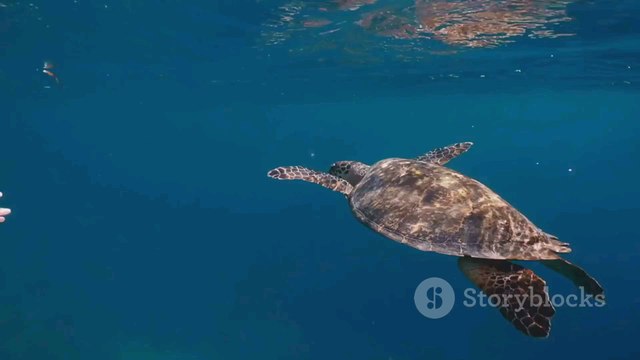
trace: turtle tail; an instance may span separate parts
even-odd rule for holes
[[[572,251],[569,243],[559,241],[557,237],[553,235],[547,234],[549,240],[549,244],[548,249],[556,253],[568,253]]]

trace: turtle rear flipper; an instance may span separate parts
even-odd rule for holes
[[[555,310],[549,299],[545,281],[530,270],[504,260],[479,259],[468,257],[461,257],[458,262],[459,267],[463,273],[491,299],[491,305],[498,305],[501,314],[519,330],[528,336],[537,337],[548,337],[551,326],[551,317],[555,314]]]
[[[541,260],[540,262],[547,267],[555,271],[570,280],[579,288],[583,288],[586,294],[588,294],[596,296],[598,301],[604,301],[604,290],[597,280],[592,277],[581,268],[561,258],[553,260]]]
[[[300,166],[286,166],[284,167],[280,167],[270,170],[267,175],[272,178],[282,180],[301,180],[318,184],[324,187],[334,191],[340,192],[347,195],[352,191],[353,187],[350,183],[345,180],[330,174],[313,170]]]

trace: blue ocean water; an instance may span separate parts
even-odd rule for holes
[[[640,192],[637,187],[640,125],[640,5],[635,1],[518,1],[357,1],[260,1],[0,0],[0,145],[0,189],[4,194],[0,204],[14,211],[0,227],[0,359],[349,359],[582,358],[637,359],[640,353],[634,342],[640,334],[639,245]],[[605,286],[607,305],[601,308],[558,307],[548,339],[533,339],[520,334],[493,309],[456,306],[444,319],[426,319],[415,309],[413,292],[422,280],[435,276],[448,280],[458,294],[472,285],[458,270],[455,257],[418,251],[384,238],[355,221],[343,196],[304,182],[279,182],[266,177],[267,170],[282,165],[302,165],[323,171],[338,159],[371,162],[390,157],[414,157],[435,148],[462,141],[474,141],[473,149],[447,165],[486,184],[544,229],[573,246],[566,258],[586,269]],[[570,294],[578,292],[570,282],[537,263],[522,263],[547,280],[551,293]],[[59,80],[42,72],[46,60]]]

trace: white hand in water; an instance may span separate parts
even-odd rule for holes
[[[11,210],[7,208],[0,208],[0,223],[1,223],[5,221],[5,216],[10,214],[11,212]],[[2,193],[0,191],[0,198],[2,197]]]

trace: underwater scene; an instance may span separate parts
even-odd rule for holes
[[[0,0],[0,356],[0,360],[433,359],[639,359],[640,327],[640,2],[633,0]]]

